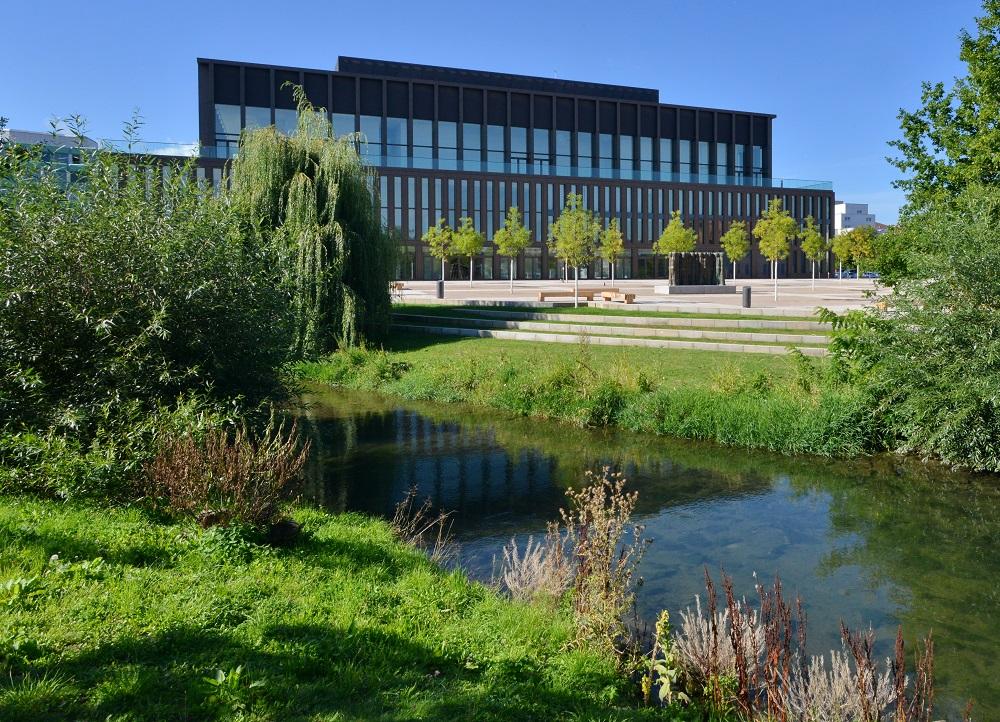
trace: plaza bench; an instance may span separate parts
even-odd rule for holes
[[[607,301],[620,302],[626,304],[633,304],[635,301],[636,293],[622,293],[610,290],[608,291],[603,291],[600,293],[602,300]]]
[[[599,289],[581,289],[578,297],[588,301],[593,301],[596,296],[607,293],[618,294],[620,289],[616,288],[603,288]],[[544,301],[548,298],[562,298],[566,297],[573,298],[577,294],[572,290],[549,290],[538,292],[538,302]]]

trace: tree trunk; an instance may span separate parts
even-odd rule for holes
[[[513,288],[515,261],[513,255],[510,259],[510,293],[513,294]]]
[[[473,285],[473,256],[470,255],[470,274],[469,283],[470,289]]]
[[[841,282],[843,281],[843,266],[842,261],[839,261],[839,270],[838,275]]]
[[[445,260],[443,257],[441,260],[441,280],[445,282]]]
[[[734,261],[736,260],[732,261],[733,271],[733,276],[734,284],[737,279],[736,262]]]
[[[574,275],[575,279],[574,305],[574,307],[578,307],[579,295],[579,267],[575,267],[575,271]],[[567,268],[568,270],[568,263]]]
[[[611,276],[612,286],[614,286],[615,280],[615,263],[613,259],[610,265],[611,267]]]
[[[778,298],[777,275],[777,271],[776,260],[772,260],[772,273],[774,284],[774,299],[776,302]]]
[[[812,290],[815,290],[816,270],[816,262],[814,259],[812,262]]]

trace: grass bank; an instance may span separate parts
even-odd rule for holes
[[[504,599],[492,590],[434,566],[423,554],[398,542],[385,522],[350,514],[335,516],[313,509],[292,510],[303,530],[293,547],[277,548],[255,544],[231,530],[217,528],[204,532],[191,523],[164,520],[139,508],[111,509],[84,504],[0,497],[0,691],[0,719],[133,720],[246,719],[250,720],[573,719],[646,719],[654,712],[636,708],[635,687],[616,673],[613,661],[593,652],[568,649],[573,629],[567,613]]]
[[[788,453],[851,456],[874,450],[875,431],[866,399],[855,390],[828,382],[824,361],[808,361],[800,357],[721,353],[680,349],[620,349],[581,345],[577,347],[476,338],[456,340],[400,333],[382,351],[353,350],[337,353],[322,361],[297,365],[295,373],[301,378],[336,386],[387,393],[412,400],[469,403],[525,416],[562,420],[584,426],[615,426],[628,430],[719,442],[728,445]]]

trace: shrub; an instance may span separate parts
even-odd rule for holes
[[[308,455],[310,441],[301,444],[294,421],[287,435],[282,424],[277,424],[273,417],[265,430],[258,436],[241,424],[233,430],[211,429],[200,438],[189,432],[166,439],[147,470],[153,488],[164,495],[173,511],[195,517],[204,527],[237,522],[256,527],[272,523],[278,516],[281,502],[287,497],[291,485],[298,477]]]
[[[214,395],[261,394],[272,388],[274,369],[285,359],[288,346],[287,302],[273,281],[271,252],[266,248],[247,243],[236,233],[229,203],[193,181],[193,165],[160,165],[102,151],[86,152],[81,167],[67,184],[65,168],[32,153],[9,157],[0,167],[0,413],[4,422],[27,428],[67,427],[85,436],[91,433],[104,405],[115,407],[129,400],[141,401],[147,410],[192,390]]]
[[[550,524],[546,536],[537,542],[530,536],[522,552],[514,538],[503,548],[500,587],[508,592],[512,598],[524,601],[538,601],[548,604],[554,603],[566,592],[572,582],[572,571],[563,536],[558,524]]]

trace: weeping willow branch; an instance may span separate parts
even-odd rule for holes
[[[339,347],[356,345],[367,337],[377,335],[388,327],[390,304],[389,286],[395,266],[396,241],[380,223],[377,175],[358,155],[356,134],[336,138],[325,111],[314,109],[300,86],[292,86],[298,110],[297,130],[287,137],[272,127],[244,131],[231,173],[233,205],[241,219],[243,238],[275,256],[281,283],[291,297],[295,326],[292,349],[298,356],[316,356]]]

